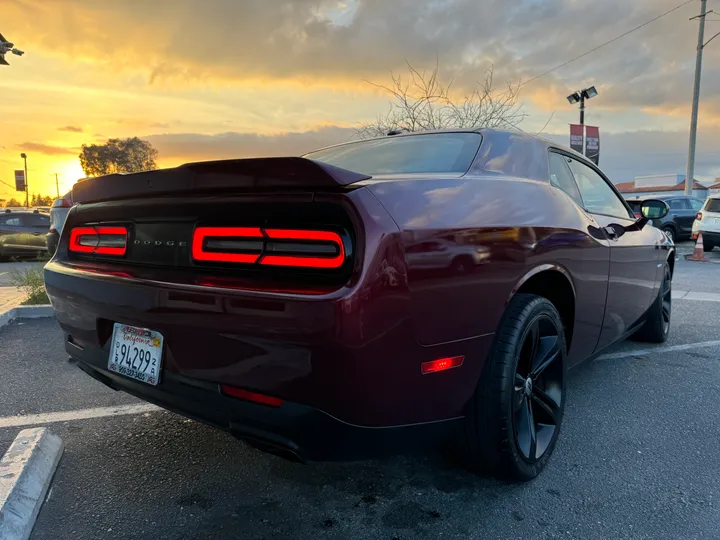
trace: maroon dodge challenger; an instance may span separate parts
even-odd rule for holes
[[[352,459],[450,441],[470,469],[527,481],[546,465],[557,440],[563,416],[567,370],[628,335],[655,343],[666,340],[670,324],[674,244],[659,230],[646,224],[668,212],[665,202],[646,199],[638,219],[602,172],[583,156],[543,139],[519,133],[483,129],[403,134],[339,145],[298,157],[230,160],[187,164],[173,169],[103,176],[78,183],[57,252],[45,268],[46,287],[65,335],[65,349],[81,369],[106,385],[225,430],[263,450],[301,460]]]

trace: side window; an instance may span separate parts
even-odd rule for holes
[[[667,201],[670,209],[673,210],[685,210],[689,209],[689,202],[685,199],[671,199],[673,200]]]
[[[561,155],[550,151],[549,156],[550,184],[562,190],[580,205],[584,205],[580,192],[569,168],[566,159]]]
[[[41,214],[26,214],[22,216],[22,222],[23,226],[28,227],[36,227],[41,228],[48,227],[49,229],[50,221],[49,216]]]
[[[698,211],[703,207],[704,203],[704,201],[697,199],[690,199],[690,203],[693,210]]]
[[[633,218],[624,203],[612,189],[604,178],[588,166],[573,159],[568,158],[567,160],[571,170],[577,183],[585,206],[589,212],[627,219],[633,219]]]
[[[20,218],[16,216],[0,216],[0,225],[7,227],[20,227]]]

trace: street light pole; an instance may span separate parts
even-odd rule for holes
[[[21,153],[21,157],[24,161],[25,180],[26,202],[26,208],[29,208],[29,195],[28,180],[27,157],[26,153]]]
[[[56,186],[57,198],[59,199],[60,197],[59,192],[59,188],[58,173],[55,173]]]
[[[698,113],[700,88],[703,50],[704,46],[704,33],[706,14],[706,8],[707,0],[701,0],[701,12],[699,16],[699,27],[693,92],[693,101],[692,106],[688,156],[685,186],[685,195],[692,195],[694,184],[694,177],[695,155],[697,131]]]

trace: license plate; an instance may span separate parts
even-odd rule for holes
[[[110,371],[153,385],[158,385],[162,358],[163,344],[163,336],[158,332],[148,329],[115,323],[113,331],[108,367]]]

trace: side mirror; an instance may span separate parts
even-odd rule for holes
[[[642,217],[647,220],[660,219],[666,216],[669,212],[669,207],[667,203],[661,200],[649,199],[642,202],[641,211]]]

